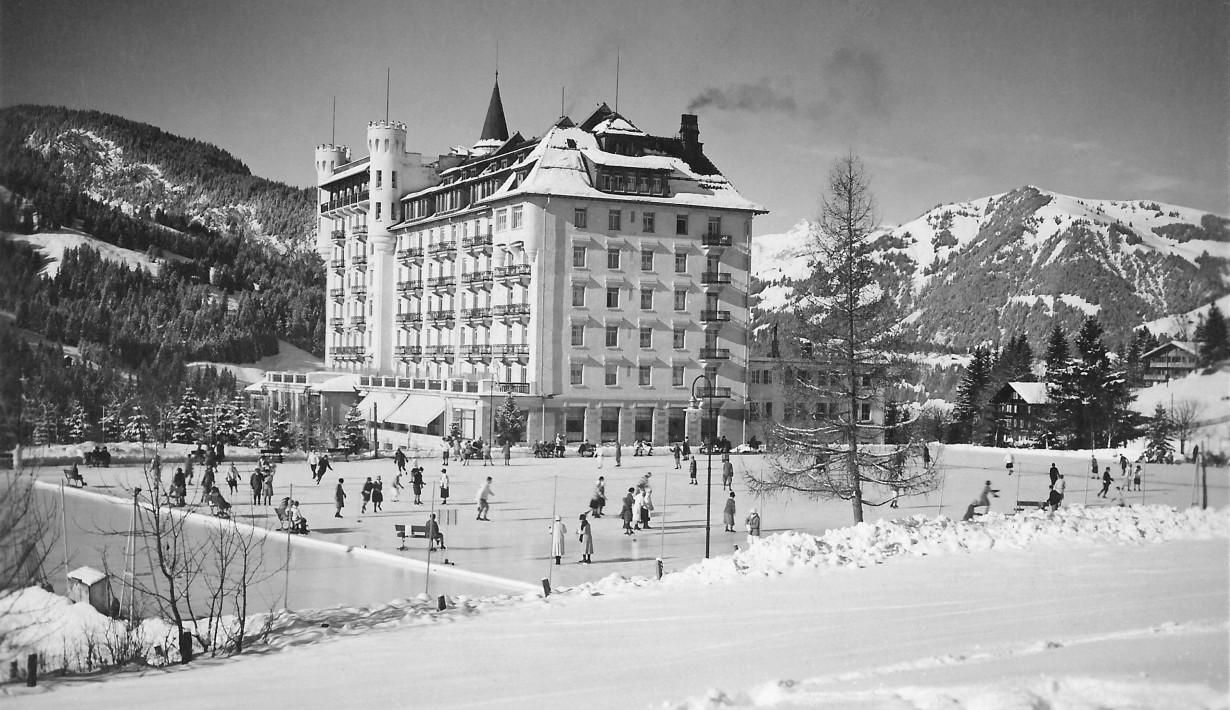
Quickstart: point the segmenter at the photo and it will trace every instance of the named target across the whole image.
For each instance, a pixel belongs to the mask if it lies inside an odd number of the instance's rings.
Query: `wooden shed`
[[[69,573],[67,595],[69,599],[75,602],[87,602],[102,614],[110,616],[113,612],[113,604],[114,600],[108,575],[94,568],[83,566]]]

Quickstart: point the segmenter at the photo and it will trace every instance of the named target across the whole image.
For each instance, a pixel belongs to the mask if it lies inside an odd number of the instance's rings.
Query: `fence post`
[[[438,611],[445,611],[447,607],[447,603],[445,595],[440,595],[437,601]]]
[[[549,596],[551,592],[550,580],[545,577],[541,580],[544,591],[544,596]]]

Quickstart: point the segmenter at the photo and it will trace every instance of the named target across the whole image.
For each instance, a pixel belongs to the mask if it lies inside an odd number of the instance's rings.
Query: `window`
[[[872,386],[872,379],[871,375],[862,375],[861,380],[862,386],[867,387]]]
[[[620,248],[607,248],[607,269],[620,269]]]
[[[660,177],[653,177],[651,180],[651,185],[650,190],[651,194],[657,195],[662,194],[662,181]]]
[[[722,233],[721,228],[721,216],[716,217],[708,217],[707,234],[712,235],[719,235]]]
[[[687,273],[687,252],[676,252],[675,257],[675,273]]]
[[[613,364],[609,364],[605,366],[604,377],[604,383],[608,386],[616,386],[618,381],[617,379],[618,375],[618,366]]]
[[[639,331],[639,346],[642,348],[652,348],[652,335],[653,329],[649,326],[642,326]]]
[[[391,171],[391,189],[397,189],[397,171]]]
[[[688,215],[684,214],[676,215],[676,234],[686,236],[688,233]]]
[[[655,233],[655,212],[644,212],[642,215],[642,231],[645,233]]]
[[[584,325],[576,324],[572,324],[570,330],[571,338],[570,342],[572,346],[584,346],[584,332],[585,330]]]
[[[763,370],[763,384],[772,384],[772,370]]]
[[[605,327],[605,345],[608,347],[618,347],[618,333],[619,329],[618,326],[610,325]]]
[[[652,310],[653,306],[653,288],[642,288],[640,291],[640,308],[643,310]]]
[[[583,229],[587,228],[587,208],[583,207],[576,207],[574,210],[574,225],[576,228]]]
[[[573,246],[572,255],[573,253],[572,265],[576,268],[586,268],[587,248],[584,246]]]
[[[863,403],[859,403],[859,422],[866,422],[871,420],[871,404],[865,402]]]
[[[376,204],[375,220],[380,222],[381,218],[381,211],[382,203],[378,202]]]
[[[375,170],[375,188],[380,188],[382,184],[382,170]]]
[[[687,293],[686,289],[676,289],[674,292],[674,310],[679,311],[686,310]]]
[[[764,414],[766,418],[771,420],[773,417],[773,402],[765,402],[764,405]]]
[[[585,307],[585,286],[580,284],[574,284],[572,287],[572,306],[577,307]]]
[[[809,385],[811,381],[812,372],[808,370],[799,370],[795,373],[799,383],[805,385]]]
[[[621,228],[622,212],[616,208],[608,211],[608,229],[611,231],[619,231]]]
[[[751,384],[761,384],[761,370],[751,370],[750,373],[751,380]]]
[[[646,271],[653,271],[654,253],[651,249],[645,249],[641,251],[641,270]]]
[[[685,346],[685,329],[681,327],[678,327],[673,330],[672,347],[676,349],[683,349]]]
[[[519,205],[511,208],[511,229],[519,229],[522,225],[523,207]]]
[[[619,308],[619,287],[607,287],[606,294],[606,306],[609,308]]]
[[[685,380],[685,368],[681,365],[674,365],[672,368],[672,386],[679,387],[684,386]]]
[[[496,231],[504,231],[507,227],[507,210],[501,209],[496,211]]]
[[[643,193],[649,193],[649,179],[647,175],[643,175],[639,177],[639,183],[638,192]]]
[[[638,384],[642,386],[651,386],[651,374],[652,368],[648,365],[642,365],[638,367]]]
[[[570,366],[570,384],[575,385],[583,385],[583,374],[584,368],[582,363],[572,363]]]

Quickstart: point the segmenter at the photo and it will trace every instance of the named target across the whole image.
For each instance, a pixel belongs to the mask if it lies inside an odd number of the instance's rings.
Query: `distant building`
[[[392,120],[368,123],[366,157],[353,159],[344,145],[320,145],[315,153],[320,201],[317,247],[328,268],[326,358],[331,371],[358,374],[362,405],[376,427],[396,432],[397,443],[412,443],[416,436],[441,436],[455,424],[465,437],[491,438],[493,411],[510,391],[528,417],[527,438],[601,441],[649,439],[658,444],[698,435],[686,414],[696,376],[706,374],[721,402],[717,428],[733,440],[742,438],[747,398],[749,261],[753,217],[766,211],[742,197],[703,153],[696,115],[684,114],[676,136],[650,135],[603,103],[579,124],[563,116],[538,139],[509,134],[497,83],[477,142],[430,160],[410,150],[407,125]],[[272,382],[266,390],[299,387]]]
[[[1196,370],[1199,358],[1198,344],[1190,342],[1173,341],[1157,347],[1141,355],[1145,386],[1161,383],[1187,376]]]
[[[826,369],[820,361],[808,358],[780,358],[759,356],[751,358],[749,366],[749,422],[745,439],[754,435],[763,442],[769,430],[778,423],[803,427],[813,425],[821,418],[839,416],[848,411],[849,404],[842,398],[805,397],[799,395],[800,389],[796,382],[805,382],[820,386],[842,387],[839,373],[831,369]],[[859,423],[874,426],[883,426],[885,419],[883,395],[872,392],[877,385],[868,376],[860,381],[863,394],[874,395],[859,403],[855,420]],[[867,443],[884,443],[882,434]]]
[[[996,446],[1025,446],[1034,444],[1043,434],[1042,424],[1051,404],[1047,391],[1047,382],[1007,382],[991,399],[999,426],[995,432]]]

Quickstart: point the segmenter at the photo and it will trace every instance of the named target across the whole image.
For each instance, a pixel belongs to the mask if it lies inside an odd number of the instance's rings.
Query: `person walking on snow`
[[[697,462],[696,458],[691,458],[689,461],[689,469],[690,485],[698,485],[697,478]]]
[[[319,484],[325,475],[331,468],[330,460],[327,453],[322,455],[321,454],[317,467],[316,483]]]
[[[477,507],[477,514],[476,519],[479,520],[489,521],[488,513],[489,511],[489,501],[493,496],[491,485],[493,480],[492,477],[487,477],[485,484],[480,488],[476,497]]]
[[[1095,479],[1098,478],[1099,470],[1097,461],[1095,455],[1091,454],[1091,478]]]
[[[1110,487],[1114,480],[1111,475],[1110,468],[1109,466],[1104,469],[1102,477],[1102,489],[1097,495],[1097,497],[1106,498]]]
[[[622,451],[621,443],[617,440],[614,445],[614,451],[615,467],[621,467]]]
[[[344,479],[339,478],[335,491],[335,518],[342,518],[341,511],[344,505],[346,494],[343,488]]]
[[[726,458],[723,463],[723,489],[730,488],[733,492],[733,479],[734,475],[733,466],[729,458]]]
[[[229,468],[226,478],[230,494],[233,496],[237,493],[237,488],[240,481],[240,475],[234,462],[231,462]]]
[[[307,457],[307,462],[313,480],[316,480],[317,471],[319,463],[319,456],[316,450],[312,448]]]
[[[735,532],[734,525],[736,510],[735,493],[731,491],[725,503],[723,514],[723,520],[726,532]]]
[[[362,504],[361,507],[361,514],[365,514],[367,510],[367,507],[371,500],[372,489],[374,485],[370,476],[366,480],[361,489]]]
[[[371,494],[371,501],[373,505],[373,513],[380,512],[383,501],[383,483],[381,477],[377,476],[376,480],[373,484]]]
[[[633,508],[635,501],[634,488],[629,488],[627,494],[622,500],[622,507],[620,515],[623,525],[623,531],[625,535],[633,535],[632,523],[633,519]]]
[[[559,516],[555,516],[550,532],[552,539],[552,555],[555,559],[555,564],[560,566],[562,557],[565,553],[565,536],[567,531]]]
[[[1142,490],[1141,486],[1142,478],[1142,466],[1138,463],[1135,467],[1132,478],[1132,488],[1137,491]]]
[[[1119,458],[1119,462],[1121,469],[1121,478],[1126,479],[1129,466],[1129,462],[1125,455],[1121,453]]]
[[[502,450],[504,462],[506,466],[510,465],[511,453],[511,443],[506,439],[503,445]]]
[[[592,562],[591,557],[593,553],[593,542],[592,531],[590,523],[587,519],[586,514],[582,513],[579,517],[580,530],[579,531],[579,541],[582,546],[582,563],[589,564]]]
[[[604,477],[600,476],[591,497],[590,506],[592,515],[596,518],[602,517],[602,509],[605,504],[605,484]]]
[[[1005,465],[1008,475],[1012,475],[1014,471],[1014,464],[1015,462],[1013,453],[1010,450],[1005,456],[1004,461]]]
[[[749,513],[745,521],[748,538],[748,542],[749,548],[754,542],[759,539],[761,532],[761,522],[760,517],[755,508],[752,508]]]
[[[671,452],[674,458],[675,470],[681,470],[681,447],[677,444],[671,448]]]
[[[416,466],[411,469],[411,486],[414,497],[414,505],[421,505],[421,494],[424,487],[423,470],[420,466]]]
[[[1054,462],[1052,463],[1049,470],[1050,484],[1052,488],[1056,485],[1059,476],[1059,472],[1057,467]]]
[[[442,505],[447,504],[450,491],[450,484],[447,469],[442,469],[439,481],[439,492],[441,499]],[[416,496],[416,503],[420,503],[417,494]]]

